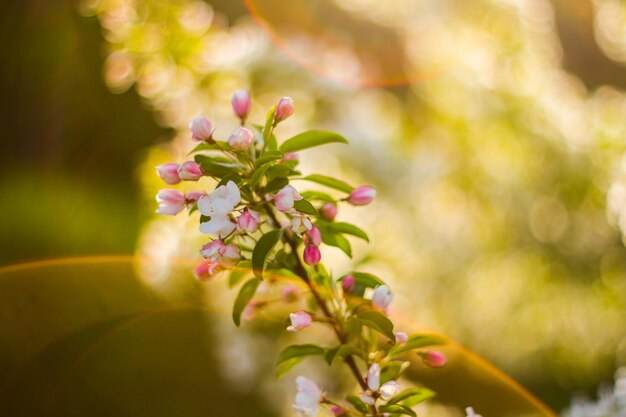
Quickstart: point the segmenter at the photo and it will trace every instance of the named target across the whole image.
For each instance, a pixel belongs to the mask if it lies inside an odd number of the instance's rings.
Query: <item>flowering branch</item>
[[[236,284],[242,277],[241,270],[247,268],[254,274],[240,288],[233,307],[233,321],[240,326],[242,315],[248,317],[267,304],[255,300],[258,286],[272,273],[297,277],[308,287],[312,311],[295,311],[289,314],[290,325],[285,330],[292,332],[304,331],[314,323],[331,328],[338,340],[337,346],[326,347],[315,344],[290,345],[279,354],[276,373],[283,374],[308,356],[323,356],[329,365],[338,360],[346,364],[357,381],[360,391],[341,400],[332,399],[314,382],[300,375],[296,380],[297,388],[294,409],[306,417],[316,416],[322,404],[337,416],[416,415],[411,407],[432,397],[435,393],[425,388],[401,388],[398,381],[410,363],[405,360],[411,352],[417,353],[425,364],[432,367],[444,366],[446,359],[440,352],[426,348],[445,343],[442,339],[433,335],[396,332],[388,314],[393,295],[381,279],[371,274],[356,271],[335,280],[321,263],[320,245],[335,246],[351,257],[352,249],[348,236],[369,241],[368,235],[356,225],[336,220],[339,203],[366,206],[375,199],[376,189],[366,185],[356,188],[334,177],[316,174],[304,176],[297,170],[298,158],[295,152],[330,143],[347,143],[346,139],[333,132],[310,130],[297,135],[279,144],[274,134],[275,128],[295,112],[292,98],[282,98],[267,114],[264,125],[246,125],[251,108],[250,95],[245,91],[237,91],[232,98],[233,111],[242,123],[226,141],[216,140],[211,122],[200,116],[193,119],[189,125],[193,140],[200,142],[193,150],[194,160],[160,165],[156,171],[166,184],[174,185],[184,181],[196,181],[207,175],[219,182],[211,193],[200,191],[184,193],[174,189],[163,189],[157,194],[158,214],[176,215],[188,207],[190,212],[200,211],[200,231],[213,237],[199,251],[205,259],[194,269],[198,279],[205,280],[222,271],[232,271],[230,281]],[[290,184],[296,179],[324,185],[339,196],[314,190],[300,192]],[[294,289],[285,292],[285,300],[289,302],[297,295]]]

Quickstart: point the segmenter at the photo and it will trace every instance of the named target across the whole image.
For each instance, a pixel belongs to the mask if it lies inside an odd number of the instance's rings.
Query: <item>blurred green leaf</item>
[[[435,396],[435,392],[426,388],[409,388],[404,390],[394,397],[389,400],[388,404],[402,403],[408,407],[412,407],[418,404]]]
[[[236,298],[234,303],[232,315],[233,321],[236,326],[240,326],[241,316],[243,312],[256,293],[257,288],[261,281],[260,279],[256,278],[250,278],[241,288]]]
[[[368,413],[368,406],[357,396],[353,394],[351,394],[346,397],[347,401],[351,404],[360,412],[364,414]]]
[[[351,193],[355,188],[343,181],[338,179],[319,174],[313,174],[302,178],[304,180],[312,182],[347,193]]]
[[[303,199],[294,202],[294,207],[298,212],[315,216],[319,215],[318,211],[317,210],[310,202],[303,198]]]
[[[383,313],[376,311],[371,310],[367,310],[362,312],[358,312],[357,315],[363,324],[382,334],[391,340],[395,342],[395,336],[393,331],[394,327],[393,323]]]
[[[285,141],[279,148],[280,151],[284,153],[294,152],[330,143],[342,143],[347,144],[348,142],[344,137],[336,133],[327,131],[310,130],[299,134]]]
[[[333,231],[351,235],[362,239],[369,242],[369,238],[366,232],[354,225],[349,223],[343,222],[328,222],[328,228]]]
[[[390,350],[389,354],[392,356],[398,355],[412,350],[421,348],[429,346],[433,346],[442,345],[446,343],[445,339],[441,337],[436,335],[432,335],[418,334],[419,335],[414,335],[409,338],[406,344],[402,345],[397,344]]]
[[[276,230],[273,230],[263,235],[255,245],[252,256],[252,265],[255,276],[262,280],[263,276],[263,271],[266,259],[268,255],[281,238],[282,231],[280,229]]]
[[[320,346],[312,344],[303,344],[301,345],[291,345],[286,348],[279,354],[276,366],[276,375],[281,376],[306,357],[309,356],[324,355],[325,349]]]

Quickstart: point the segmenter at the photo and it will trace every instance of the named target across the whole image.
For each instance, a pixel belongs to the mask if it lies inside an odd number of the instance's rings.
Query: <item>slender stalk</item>
[[[335,322],[336,319],[313,284],[298,254],[295,240],[290,235],[285,235],[285,238],[290,247],[297,262],[296,267],[296,273],[309,287],[313,296],[320,307],[325,316]],[[346,356],[344,360],[354,375],[362,390],[367,390],[367,384],[360,372],[353,357],[351,356]],[[266,212],[276,227],[280,227],[280,224],[277,219],[273,210],[270,206],[265,205]],[[345,344],[346,340],[344,335],[336,325],[333,325],[333,329],[341,344]]]

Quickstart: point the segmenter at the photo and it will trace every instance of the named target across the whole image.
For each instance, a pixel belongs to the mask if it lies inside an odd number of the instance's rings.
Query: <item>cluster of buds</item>
[[[169,188],[157,193],[158,214],[176,215],[188,207],[190,213],[199,214],[199,231],[211,238],[199,250],[203,258],[194,271],[199,280],[207,280],[219,273],[230,271],[249,277],[241,286],[233,310],[233,319],[238,326],[242,317],[252,319],[261,308],[271,303],[257,299],[257,288],[267,277],[268,273],[288,271],[308,287],[309,309],[290,312],[286,332],[296,332],[309,328],[315,323],[332,328],[339,337],[338,346],[332,349],[309,344],[305,350],[297,345],[287,347],[281,358],[288,358],[287,363],[278,363],[281,370],[286,371],[310,351],[325,353],[327,358],[339,358],[347,364],[362,389],[360,395],[355,395],[342,404],[327,397],[315,382],[301,376],[296,379],[297,390],[294,408],[304,416],[315,417],[321,405],[328,405],[333,415],[378,415],[412,413],[403,401],[428,399],[430,391],[402,391],[399,380],[406,367],[390,370],[389,366],[410,353],[417,353],[427,366],[442,367],[446,359],[440,352],[424,348],[443,343],[443,339],[430,335],[409,335],[403,332],[393,332],[393,324],[388,316],[393,296],[388,285],[374,275],[355,271],[339,279],[341,286],[336,285],[332,276],[320,264],[322,257],[320,246],[335,246],[352,257],[350,238],[369,239],[366,233],[355,225],[337,220],[340,203],[363,207],[375,201],[376,190],[368,185],[353,187],[332,177],[316,174],[303,177],[297,169],[299,162],[297,152],[314,146],[347,142],[340,134],[313,130],[295,136],[279,144],[274,134],[275,129],[295,112],[292,98],[282,97],[268,112],[263,127],[247,124],[252,108],[250,94],[246,91],[236,91],[231,98],[232,110],[242,124],[224,140],[214,137],[214,125],[203,116],[195,117],[189,124],[192,140],[199,142],[193,150],[194,160],[180,163],[170,162],[157,166],[157,173],[166,185],[175,185],[183,181],[197,181],[204,177],[212,178],[217,183],[212,190],[184,192]],[[305,298],[293,284],[283,286],[279,300],[289,305]],[[330,188],[336,195],[310,190],[299,191],[291,182],[296,180],[314,182]],[[372,334],[377,335],[371,352],[364,352],[357,346],[372,345]],[[359,357],[370,367],[360,371],[354,357]],[[393,376],[381,382],[382,371]],[[348,327],[361,330],[347,332]]]

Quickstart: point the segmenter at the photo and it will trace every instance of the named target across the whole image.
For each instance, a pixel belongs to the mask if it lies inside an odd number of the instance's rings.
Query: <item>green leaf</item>
[[[229,181],[232,181],[239,186],[242,180],[242,178],[237,174],[231,174],[227,175],[223,178],[220,181],[217,185],[216,188],[222,185],[226,185]]]
[[[353,394],[351,394],[346,397],[347,401],[351,404],[360,412],[364,414],[368,414],[368,406],[357,396]]]
[[[234,303],[232,315],[233,320],[236,326],[240,326],[241,315],[246,307],[252,299],[261,280],[254,278],[250,278],[241,288],[238,294]]]
[[[379,408],[379,411],[395,415],[408,415],[412,417],[417,417],[417,414],[410,408],[406,406],[397,404],[389,404],[385,405],[381,405]]]
[[[349,223],[343,222],[330,222],[328,227],[332,230],[338,232],[351,235],[362,239],[369,242],[369,238],[366,232],[354,225]]]
[[[360,349],[353,345],[345,344],[340,345],[326,351],[325,358],[328,364],[328,365],[332,365],[333,361],[338,358],[342,359],[343,358],[354,355],[361,356],[362,352]]]
[[[324,243],[330,246],[336,247],[340,249],[350,257],[352,257],[352,251],[350,243],[345,237],[340,234],[336,234],[327,228],[320,228],[323,243]]]
[[[335,202],[335,199],[329,195],[329,194],[317,191],[309,190],[311,191],[305,191],[300,193],[302,197],[310,201]]]
[[[414,335],[409,338],[406,344],[402,345],[396,345],[390,350],[389,354],[393,356],[408,352],[409,351],[429,346],[433,346],[442,345],[446,343],[445,339],[439,336],[435,335],[421,334],[417,334],[419,335]]]
[[[252,256],[252,265],[255,276],[262,280],[263,277],[263,271],[266,259],[268,255],[281,238],[281,230],[272,230],[261,237],[254,248]]]
[[[255,168],[257,168],[269,162],[273,161],[278,160],[284,157],[284,154],[278,151],[268,151],[264,153],[263,154],[263,155],[256,159],[254,163]]]
[[[387,404],[394,404],[401,403],[408,407],[412,407],[418,404],[435,396],[435,392],[425,388],[409,388],[404,390],[394,397],[389,400]]]
[[[204,151],[206,151],[228,149],[229,147],[228,143],[223,141],[215,141],[215,143],[212,143],[204,142],[198,145],[192,149],[189,153],[189,155],[199,152]]]
[[[380,383],[383,384],[389,381],[398,379],[410,363],[411,362],[399,361],[389,361],[382,364],[381,370]]]
[[[296,171],[291,167],[282,163],[280,164],[273,165],[268,169],[267,174],[268,181],[271,181],[276,178],[281,177],[286,177],[295,175],[299,175],[298,171]]]
[[[260,182],[262,178],[265,174],[268,169],[269,169],[270,165],[263,165],[255,170],[249,181],[248,181],[250,186],[254,188]]]
[[[294,207],[298,212],[302,213],[316,216],[319,215],[319,214],[316,208],[307,200],[303,198],[304,199],[302,199],[298,201],[294,201]]]
[[[265,188],[265,192],[267,193],[271,193],[276,192],[284,187],[289,184],[289,180],[287,178],[281,177],[273,180],[269,183],[267,185]]]
[[[273,128],[274,118],[275,113],[276,109],[276,106],[273,106],[268,112],[266,115],[266,121],[262,131],[262,134],[264,142],[264,148],[268,146],[268,141],[270,138],[271,132]],[[272,149],[271,146],[270,149]]]
[[[279,148],[280,151],[284,153],[294,152],[330,143],[343,143],[347,144],[348,142],[344,137],[334,132],[311,130],[299,134],[285,141]]]
[[[391,340],[395,341],[394,328],[393,323],[385,315],[380,312],[372,310],[368,310],[357,314],[358,317],[362,322],[365,326],[369,327],[378,332],[384,335]]]
[[[302,345],[293,345],[286,348],[279,354],[276,366],[276,377],[281,376],[306,357],[309,356],[324,355],[325,349],[317,345],[311,344],[304,344]]]
[[[325,186],[331,188],[347,193],[351,193],[355,188],[343,181],[330,177],[318,174],[313,174],[302,178],[304,180],[320,184]]]
[[[200,164],[203,170],[207,173],[212,176],[223,176],[236,173],[246,167],[242,164],[228,163],[217,160],[217,158],[205,155],[196,155],[194,158],[196,163]]]

